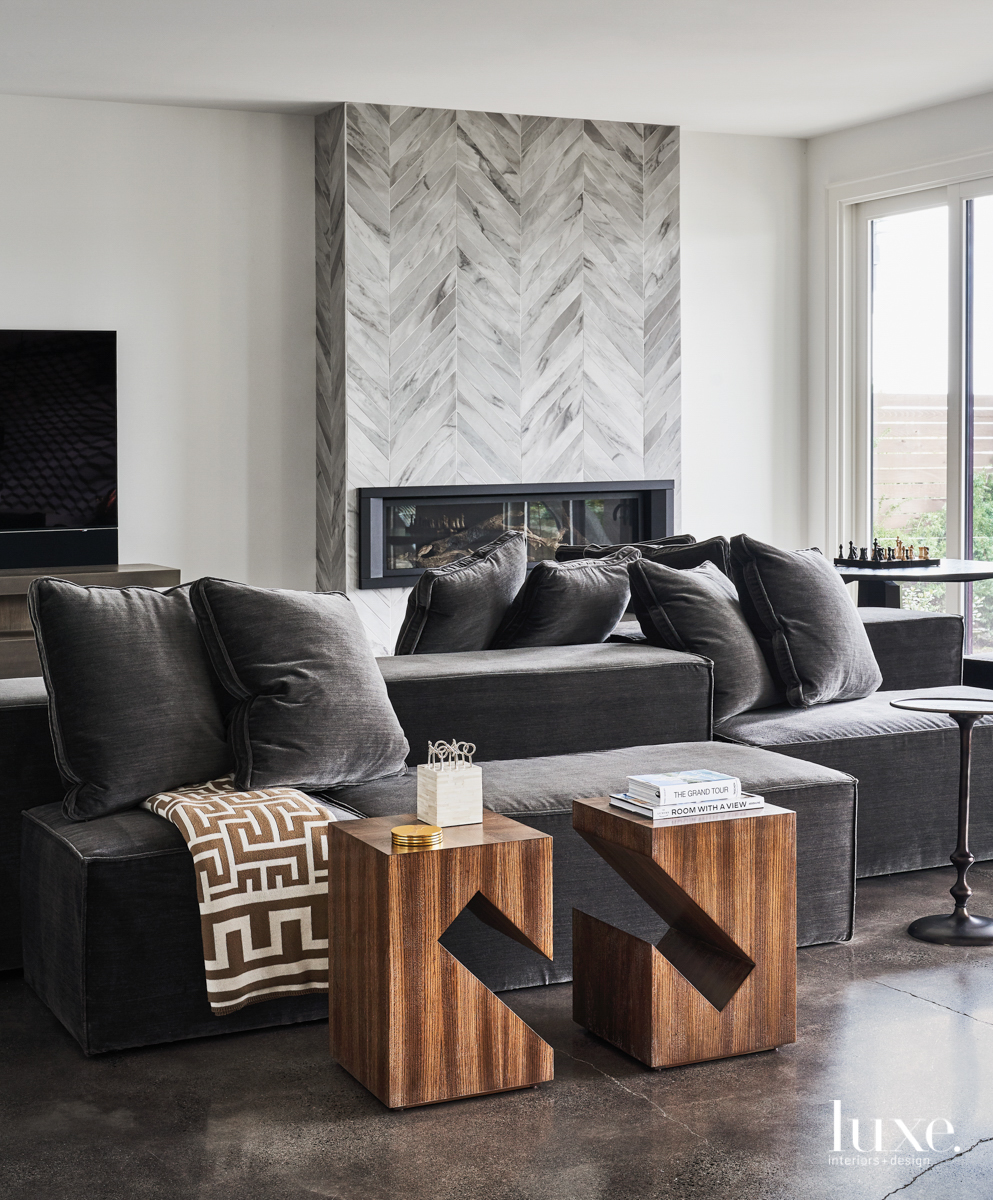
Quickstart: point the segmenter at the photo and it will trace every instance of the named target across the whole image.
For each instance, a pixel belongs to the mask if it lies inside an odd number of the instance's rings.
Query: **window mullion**
[[[967,452],[968,434],[968,409],[966,393],[965,350],[966,253],[965,238],[966,231],[965,204],[957,184],[948,187],[949,237],[948,373],[947,448],[947,520],[946,557],[963,559],[970,552],[967,543],[968,510],[967,506],[969,465]],[[949,584],[946,591],[946,611],[965,614],[965,597],[963,584]]]

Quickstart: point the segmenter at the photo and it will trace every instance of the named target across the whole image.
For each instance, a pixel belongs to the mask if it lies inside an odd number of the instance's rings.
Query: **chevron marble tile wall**
[[[679,130],[671,126],[347,103],[318,116],[316,123],[317,313],[318,349],[318,587],[346,590],[358,606],[374,642],[391,650],[408,596],[406,590],[357,591],[357,487],[675,477],[678,497],[680,438],[679,206]]]

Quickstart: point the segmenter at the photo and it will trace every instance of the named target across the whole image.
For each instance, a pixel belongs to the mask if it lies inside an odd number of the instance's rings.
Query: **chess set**
[[[921,545],[917,546],[904,544],[898,537],[895,547],[881,547],[878,539],[874,539],[871,550],[863,546],[857,550],[853,542],[849,541],[847,558],[844,554],[844,547],[839,545],[839,556],[834,559],[834,565],[841,567],[868,569],[918,568],[941,565],[941,558],[930,558],[929,547]]]

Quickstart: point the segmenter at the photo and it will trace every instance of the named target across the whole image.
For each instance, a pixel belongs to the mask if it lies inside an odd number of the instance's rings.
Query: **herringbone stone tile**
[[[397,486],[454,482],[455,451],[456,249],[456,123],[454,110],[435,110],[393,106],[390,115],[390,310],[390,483]]]
[[[650,478],[676,478],[678,504],[680,436],[680,333],[679,310],[680,271],[679,256],[679,130],[675,127],[646,127],[645,152],[645,392],[646,399],[645,470]]]
[[[678,128],[637,123],[348,103],[317,118],[318,558],[321,586],[355,586],[356,489],[365,486],[678,477],[680,413]],[[362,593],[361,608],[376,640],[390,645],[403,613],[405,592]]]
[[[521,480],[521,362],[520,254],[521,250],[520,177],[520,119],[506,115],[462,111],[458,112],[457,211],[458,275],[457,290],[458,366],[457,419],[458,447],[457,474],[459,482],[489,483]]]
[[[345,168],[344,105],[318,116],[315,121],[316,187],[315,194],[317,382],[316,410],[317,424],[317,479],[316,483],[317,557],[317,586],[325,591],[343,589],[346,585],[347,513],[345,491],[347,481],[345,358]]]

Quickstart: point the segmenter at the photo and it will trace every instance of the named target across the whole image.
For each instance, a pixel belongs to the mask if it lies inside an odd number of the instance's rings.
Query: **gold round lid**
[[[432,847],[441,845],[443,833],[442,828],[433,825],[421,824],[412,824],[394,827],[391,831],[393,844],[397,846],[414,846],[422,848]]]

